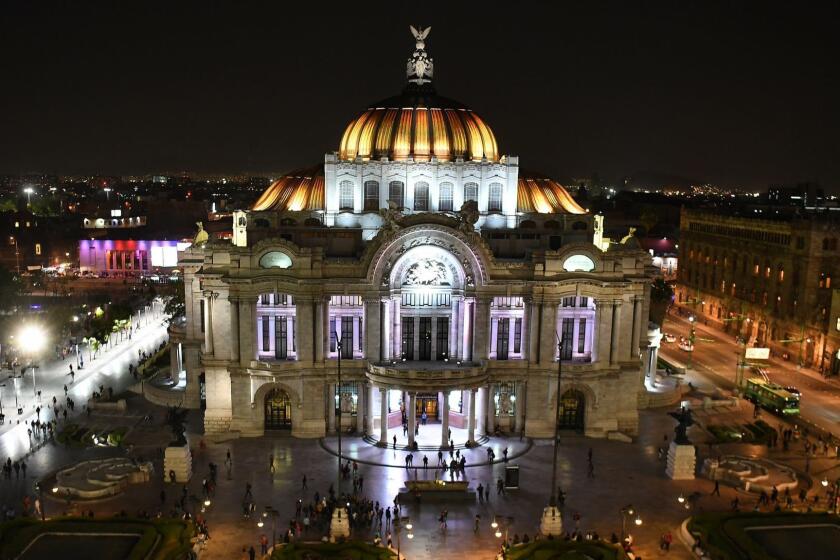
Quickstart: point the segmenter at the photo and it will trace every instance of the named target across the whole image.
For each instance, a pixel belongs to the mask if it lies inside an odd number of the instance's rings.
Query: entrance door
[[[444,360],[449,358],[449,317],[438,317],[437,320],[436,347],[436,360]]]
[[[497,360],[507,360],[509,353],[509,334],[510,318],[499,318],[497,326]]]
[[[424,411],[426,412],[427,420],[438,420],[438,400],[437,395],[430,394],[426,395],[419,394],[416,398],[415,410],[417,418],[421,418]]]
[[[584,430],[585,397],[581,391],[572,389],[563,394],[561,398],[559,417],[559,427],[562,429],[567,429]]]
[[[265,422],[265,430],[287,429],[291,428],[291,402],[287,393],[280,389],[274,389],[266,395],[264,408]]]
[[[427,361],[431,360],[431,350],[432,326],[431,317],[419,317],[419,355],[418,359],[421,361]]]

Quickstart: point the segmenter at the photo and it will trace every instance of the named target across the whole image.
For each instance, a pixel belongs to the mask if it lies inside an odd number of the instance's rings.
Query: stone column
[[[314,302],[315,308],[315,324],[314,339],[315,355],[314,360],[321,363],[325,358],[326,354],[326,350],[324,346],[325,334],[328,330],[328,318],[325,320],[325,315],[327,306],[323,299],[319,299]]]
[[[486,418],[485,433],[488,435],[492,435],[495,431],[496,422],[495,417],[494,384],[488,384],[486,391]]]
[[[469,406],[468,429],[468,439],[467,444],[470,446],[475,445],[476,409],[477,402],[476,401],[476,389],[474,388],[469,390]]]
[[[295,335],[295,345],[297,353],[297,360],[300,362],[310,362],[314,361],[315,355],[315,342],[313,339],[313,322],[314,304],[311,299],[300,297],[295,297],[296,308]]]
[[[539,333],[539,345],[540,353],[539,362],[545,365],[553,363],[554,356],[558,341],[557,322],[557,315],[559,306],[557,302],[547,301],[543,303],[542,312],[541,329]],[[574,341],[564,341],[568,344]]]
[[[613,308],[611,300],[601,299],[596,299],[596,313],[597,317],[596,330],[596,339],[595,343],[597,348],[596,361],[603,364],[609,363],[610,348],[611,342],[611,333]]]
[[[230,331],[231,353],[230,359],[235,363],[239,361],[240,357],[240,321],[239,317],[240,311],[240,306],[241,302],[237,299],[230,299],[229,295],[230,313]]]
[[[621,301],[612,301],[612,308],[613,306],[611,329],[610,360],[609,359],[611,365],[617,363],[620,355],[618,354],[620,341],[619,335],[620,335]]]
[[[365,347],[365,357],[371,363],[378,362],[383,359],[380,346],[381,312],[381,303],[379,297],[365,300],[365,320],[364,325]]]
[[[367,387],[366,383],[359,383],[357,390],[357,402],[356,425],[356,429],[363,437],[366,433],[366,407],[366,399]]]
[[[330,434],[334,433],[336,428],[336,413],[335,415],[336,402],[335,397],[336,385],[332,383],[328,383],[326,386],[327,392],[327,397],[326,401],[327,405],[328,425],[327,433]]]
[[[518,433],[524,429],[524,393],[525,395],[524,386],[524,382],[517,381],[515,384],[515,432]]]
[[[406,392],[406,410],[408,429],[408,443],[409,449],[413,449],[415,441],[416,413],[415,407],[416,395],[410,392]]]
[[[393,355],[398,362],[403,358],[401,322],[400,317],[400,300],[396,296],[391,299],[391,304],[392,314],[391,318],[392,322],[392,341]]]
[[[642,317],[643,305],[643,299],[639,297],[633,297],[633,335],[631,340],[630,359],[634,361],[638,359],[642,329],[645,324]]]
[[[449,392],[447,391],[442,392],[443,397],[441,439],[442,442],[441,447],[448,447],[449,443],[448,435],[449,427]]]
[[[387,432],[388,422],[388,389],[379,387],[380,397],[380,436],[379,443],[384,446],[387,446],[387,442],[388,436]]]
[[[212,291],[206,291],[203,293],[205,304],[205,342],[204,353],[207,355],[214,355],[213,330],[213,312],[212,314],[214,294]]]
[[[239,361],[242,366],[248,366],[255,357],[254,345],[256,326],[256,298],[246,297],[239,300],[239,330],[238,334],[239,338]]]
[[[473,359],[475,361],[484,360],[488,359],[489,353],[489,346],[490,312],[490,303],[488,299],[482,297],[477,299],[475,306],[475,313]]]

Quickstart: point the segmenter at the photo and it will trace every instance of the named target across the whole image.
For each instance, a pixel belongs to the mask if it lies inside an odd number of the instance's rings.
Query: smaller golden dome
[[[305,211],[320,210],[324,208],[325,192],[324,165],[320,164],[309,168],[297,170],[286,174],[273,182],[253,205],[251,210],[258,211]]]
[[[494,134],[488,125],[474,112],[456,101],[438,96],[431,90],[407,90],[403,94],[375,103],[349,123],[341,139],[339,157],[343,160],[353,160],[359,157],[365,160],[386,158],[396,161],[403,161],[412,158],[416,161],[430,161],[433,156],[440,161],[453,161],[457,159],[499,161],[498,147]]]
[[[518,178],[517,201],[518,212],[548,214],[555,213],[578,214],[584,214],[588,212],[580,206],[560,183],[546,176],[527,172],[520,169]]]

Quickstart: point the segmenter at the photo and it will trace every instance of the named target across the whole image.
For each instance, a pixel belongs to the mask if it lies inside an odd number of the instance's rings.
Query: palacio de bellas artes
[[[205,434],[252,437],[283,430],[298,438],[319,438],[338,430],[363,436],[372,446],[389,444],[388,428],[399,427],[407,415],[407,449],[414,448],[415,423],[440,425],[432,445],[478,445],[497,432],[540,438],[553,436],[558,395],[560,427],[577,429],[589,437],[628,440],[638,432],[639,411],[646,403],[645,377],[655,368],[659,331],[649,320],[652,260],[631,234],[621,241],[604,240],[602,218],[581,207],[557,181],[527,169],[527,159],[505,154],[487,121],[465,105],[437,94],[434,62],[426,48],[427,29],[414,29],[415,47],[407,63],[403,93],[368,105],[336,132],[337,148],[274,181],[248,210],[234,212],[232,241],[200,241],[179,254],[186,289],[186,327],[174,340],[187,375],[187,406],[204,408]]]

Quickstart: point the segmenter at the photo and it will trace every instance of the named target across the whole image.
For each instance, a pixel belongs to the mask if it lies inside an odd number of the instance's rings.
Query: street
[[[84,353],[84,368],[78,371],[75,353],[62,360],[58,360],[53,357],[40,363],[34,375],[32,368],[27,368],[22,378],[13,378],[9,370],[3,370],[0,385],[0,400],[5,421],[0,427],[0,457],[17,457],[27,452],[29,447],[29,440],[26,423],[36,417],[36,407],[41,406],[40,419],[52,419],[52,400],[55,395],[59,405],[65,404],[64,388],[67,384],[68,396],[76,402],[75,414],[80,414],[92,394],[101,385],[113,388],[116,395],[135,382],[128,372],[128,364],[138,362],[138,351],[150,352],[166,338],[167,325],[162,314],[157,312],[136,321],[141,326],[132,336],[131,340],[125,340],[109,348],[103,346],[95,360],[90,361],[87,347],[80,347],[79,351]],[[76,370],[75,381],[71,383],[69,364]],[[15,407],[15,395],[23,413],[19,416]],[[36,390],[42,391],[40,403],[36,397]]]
[[[802,393],[800,405],[801,418],[834,434],[840,430],[840,409],[837,405],[837,398],[840,394],[840,383],[835,380],[826,380],[816,371],[804,368],[798,369],[795,361],[786,361],[779,358],[770,358],[766,367],[770,380],[781,385],[797,387]],[[736,343],[732,335],[702,324],[696,324],[696,333],[698,337],[714,340],[710,342],[697,340],[692,358],[693,371],[706,377],[716,385],[724,389],[733,389],[735,381],[736,365],[743,348]],[[663,338],[660,351],[661,356],[675,365],[684,366],[688,360],[688,353],[680,349],[677,342],[668,343]],[[687,319],[669,313],[664,322],[663,332],[688,337],[691,325]],[[748,366],[744,372],[744,379],[748,379],[751,375]],[[796,355],[796,348],[794,344],[791,348],[791,354]]]

